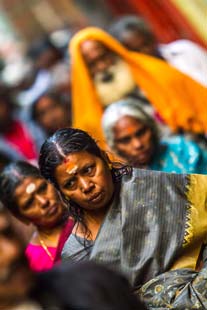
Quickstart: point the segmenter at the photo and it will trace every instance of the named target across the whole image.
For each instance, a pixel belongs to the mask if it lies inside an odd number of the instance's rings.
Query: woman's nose
[[[139,148],[138,149],[142,147],[142,143],[140,139],[136,137],[133,137],[132,142],[131,142],[133,146],[133,148],[137,148],[135,149]]]
[[[49,204],[49,200],[45,197],[37,194],[36,197],[37,201],[41,204],[42,207],[47,207]]]
[[[94,186],[92,182],[87,178],[81,178],[80,181],[81,191],[84,193],[90,192],[91,190]]]

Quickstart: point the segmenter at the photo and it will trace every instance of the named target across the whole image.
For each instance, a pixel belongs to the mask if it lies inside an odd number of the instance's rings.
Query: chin
[[[138,160],[134,161],[130,161],[130,165],[133,167],[138,168],[142,168],[144,165],[145,167],[148,166],[149,161],[148,160],[136,161]]]

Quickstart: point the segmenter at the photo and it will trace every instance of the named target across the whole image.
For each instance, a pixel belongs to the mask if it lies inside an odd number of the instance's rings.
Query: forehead
[[[144,126],[145,126],[144,122],[136,118],[131,116],[125,115],[126,116],[122,116],[116,123],[113,129],[113,130],[115,137],[117,137],[123,135],[132,133],[132,132],[140,129]]]
[[[136,44],[139,43],[141,44],[146,41],[146,36],[144,34],[137,32],[139,31],[133,30],[127,30],[122,33],[122,40],[125,40],[123,41],[132,43]]]
[[[45,180],[40,177],[39,178],[35,177],[32,177],[26,177],[17,187],[15,191],[15,197],[18,198],[22,197],[23,196],[31,194],[29,193],[35,191],[35,187],[39,185],[39,184]]]
[[[82,43],[80,47],[81,51],[81,52],[85,60],[88,61],[97,57],[101,54],[106,52],[110,52],[110,50],[104,45],[101,42],[93,40],[87,40],[83,42]]]
[[[62,164],[58,165],[55,171],[55,175],[58,180],[61,176],[62,175],[66,173],[68,176],[73,173],[73,171],[77,172],[83,167],[89,163],[100,160],[98,157],[85,151],[80,151],[82,152],[78,152],[68,155],[67,157]]]
[[[39,110],[44,109],[54,104],[54,102],[55,102],[53,98],[51,98],[48,96],[44,96],[40,98],[36,104],[35,108],[37,109],[35,110]]]

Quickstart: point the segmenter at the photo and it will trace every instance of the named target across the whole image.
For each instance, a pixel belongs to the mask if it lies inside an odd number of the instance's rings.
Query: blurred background
[[[126,14],[135,14],[140,15],[145,18],[153,30],[159,42],[166,43],[183,38],[189,39],[205,47],[207,46],[207,34],[206,30],[207,8],[207,0],[130,0],[126,1],[122,0],[36,0],[0,0],[0,53],[1,61],[0,65],[1,73],[1,79],[8,84],[15,84],[21,79],[23,74],[29,71],[29,60],[26,64],[25,56],[31,44],[36,40],[48,34],[54,44],[59,48],[67,50],[68,41],[74,32],[88,25],[94,25],[104,27],[116,17]]]

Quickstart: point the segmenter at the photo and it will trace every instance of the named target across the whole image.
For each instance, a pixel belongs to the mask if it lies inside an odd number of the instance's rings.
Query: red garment
[[[10,129],[4,136],[4,138],[9,145],[11,145],[11,147],[16,149],[16,151],[25,157],[25,159],[29,160],[33,160],[37,159],[38,155],[34,142],[26,127],[19,121],[14,120],[16,121],[13,121],[10,127]]]
[[[43,245],[29,243],[26,248],[25,253],[26,256],[28,260],[30,268],[34,271],[37,272],[48,270],[52,268],[53,266],[61,261],[61,253],[64,245],[66,241],[69,237],[72,231],[74,225],[74,221],[72,219],[68,219],[62,229],[57,246],[57,247],[48,246],[47,248],[50,254],[51,254],[51,258],[48,254],[42,246]]]
[[[26,246],[25,254],[28,260],[31,271],[32,270],[35,272],[45,271],[51,269],[54,265],[54,259],[56,255],[56,252],[57,248],[55,247],[47,247],[48,250],[52,257],[52,260],[45,250],[41,245],[38,245],[30,243]]]
[[[67,240],[72,232],[74,225],[74,221],[71,219],[69,219],[63,228],[61,233],[57,247],[56,254],[54,262],[56,262],[60,261],[61,257],[61,253],[64,245]]]

